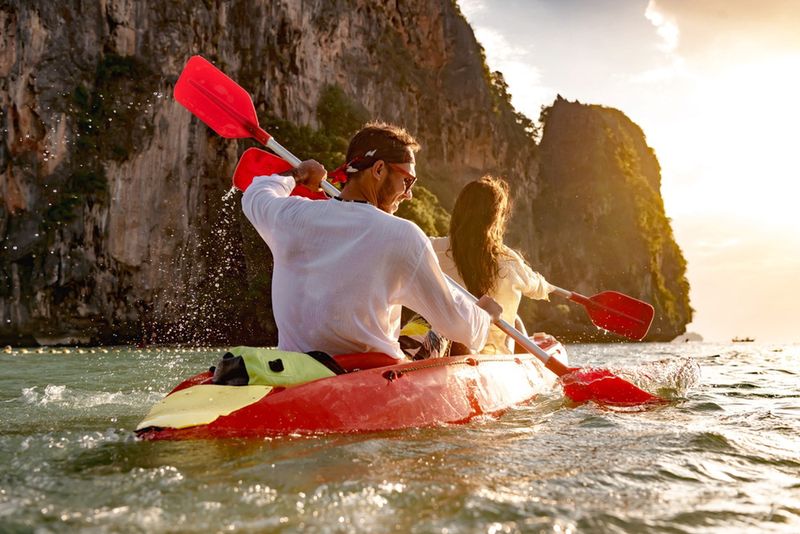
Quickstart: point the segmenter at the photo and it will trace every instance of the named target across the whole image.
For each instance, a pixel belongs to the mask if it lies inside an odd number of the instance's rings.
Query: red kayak
[[[365,369],[365,360],[357,355],[336,356],[336,360],[349,372],[289,387],[211,385],[212,372],[201,373],[181,383],[148,416],[137,428],[137,435],[144,440],[252,437],[301,434],[367,432],[463,423],[481,415],[498,415],[510,407],[533,399],[551,390],[557,378],[530,354],[457,356],[407,362]],[[536,342],[544,351],[566,362],[566,352],[561,344],[551,337]],[[205,411],[210,405],[217,412],[209,416]]]

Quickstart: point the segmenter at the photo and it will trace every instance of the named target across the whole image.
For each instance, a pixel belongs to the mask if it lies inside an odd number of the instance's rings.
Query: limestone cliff
[[[657,310],[648,339],[667,341],[684,332],[686,324],[691,321],[685,260],[673,236],[660,193],[660,166],[641,129],[618,110],[559,99],[543,113],[544,131],[541,146],[539,189],[533,207],[536,235],[532,258],[534,265],[555,284],[588,295],[601,290],[617,290],[651,303]],[[529,304],[525,309],[537,319],[536,326],[569,339],[589,340],[610,339],[589,324],[581,307],[561,302]]]
[[[610,277],[624,285],[634,276],[639,296],[662,298],[651,290],[659,277],[669,279],[673,255],[654,256],[647,243],[627,252],[628,265],[598,257],[573,271],[568,250],[544,251],[549,239],[583,240],[571,218],[557,217],[543,221],[533,204],[553,197],[557,182],[542,174],[549,191],[539,191],[539,150],[531,136],[530,122],[512,110],[501,75],[487,71],[480,46],[452,0],[243,0],[197,2],[109,0],[57,4],[43,0],[0,1],[0,343],[98,343],[166,341],[270,343],[276,340],[269,304],[270,253],[239,214],[238,198],[223,202],[237,158],[250,142],[223,140],[191,116],[170,95],[187,57],[201,53],[251,92],[263,125],[302,157],[335,156],[342,133],[326,99],[332,94],[362,116],[400,123],[416,134],[424,147],[419,156],[420,183],[449,208],[462,184],[486,172],[505,175],[512,185],[517,206],[509,238],[554,280],[599,288]],[[609,210],[623,209],[634,221],[639,206],[607,197]],[[580,250],[587,258],[600,251],[599,245],[587,241]],[[685,299],[686,287],[665,285],[680,299]],[[683,315],[667,323],[677,328]]]
[[[237,213],[236,201],[222,202],[237,157],[249,143],[222,140],[171,99],[173,85],[188,56],[201,53],[252,92],[260,117],[275,116],[295,124],[318,128],[317,104],[326,87],[335,86],[375,117],[403,124],[418,135],[425,148],[420,157],[421,182],[445,200],[466,181],[487,170],[509,175],[521,198],[530,198],[536,184],[536,147],[492,82],[471,29],[450,0],[369,1],[351,0],[185,2],[112,0],[65,3],[14,0],[0,3],[0,194],[0,343],[164,341],[269,342],[276,338],[269,311],[269,256]],[[523,224],[518,235],[529,233]]]

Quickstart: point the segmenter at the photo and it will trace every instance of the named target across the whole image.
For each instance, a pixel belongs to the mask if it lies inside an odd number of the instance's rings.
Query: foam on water
[[[42,407],[50,405],[66,407],[72,410],[77,410],[107,405],[128,406],[139,406],[160,400],[163,396],[163,392],[138,392],[132,393],[119,391],[115,392],[90,392],[71,390],[64,385],[54,385],[50,384],[45,386],[42,392],[38,386],[22,389],[20,400],[25,403]]]

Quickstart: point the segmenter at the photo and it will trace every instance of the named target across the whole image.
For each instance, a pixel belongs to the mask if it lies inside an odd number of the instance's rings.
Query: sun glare
[[[791,56],[753,64],[738,64],[714,75],[697,80],[695,97],[686,120],[692,125],[677,142],[678,146],[665,148],[671,157],[688,159],[694,163],[682,165],[695,175],[685,184],[691,188],[678,195],[685,202],[692,196],[694,207],[732,212],[761,221],[782,224],[796,220],[797,200],[800,196],[800,165],[796,157],[797,130],[800,126],[800,107],[797,96],[800,92],[800,56]]]

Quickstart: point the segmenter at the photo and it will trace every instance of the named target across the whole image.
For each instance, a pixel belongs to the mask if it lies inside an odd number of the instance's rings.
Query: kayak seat
[[[358,353],[335,355],[333,357],[336,362],[344,369],[348,372],[350,372],[394,365],[405,362],[405,360],[395,358],[383,353],[372,352],[370,353]]]

